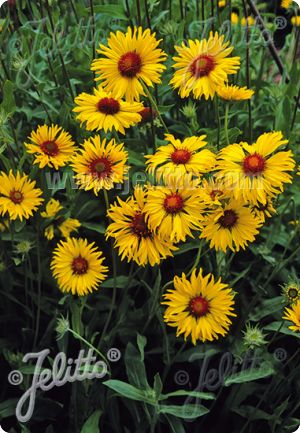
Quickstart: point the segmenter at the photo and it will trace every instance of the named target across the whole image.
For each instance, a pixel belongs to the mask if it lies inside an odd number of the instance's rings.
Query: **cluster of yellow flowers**
[[[173,255],[178,248],[177,244],[196,235],[210,242],[210,247],[222,251],[243,249],[255,239],[263,222],[275,212],[272,202],[283,189],[284,184],[291,182],[291,172],[295,165],[291,151],[278,150],[287,143],[280,132],[269,132],[260,136],[254,144],[244,142],[228,145],[216,154],[208,149],[205,135],[189,137],[181,140],[168,133],[164,136],[167,144],[158,148],[153,155],[145,155],[147,170],[154,182],[135,187],[133,194],[126,201],[119,199],[108,208],[109,225],[105,237],[113,237],[121,259],[133,260],[140,266],[159,264],[161,260]],[[98,52],[102,57],[93,61],[92,68],[101,84],[92,94],[82,93],[75,99],[77,119],[90,131],[117,131],[125,135],[124,130],[142,121],[144,106],[140,101],[141,96],[150,96],[148,88],[161,82],[160,76],[166,67],[162,63],[168,56],[158,47],[160,43],[150,31],[139,27],[122,32],[111,33],[106,46],[101,44]],[[73,170],[75,181],[81,189],[93,191],[96,196],[102,190],[109,190],[126,179],[128,154],[123,145],[114,139],[108,140],[97,135],[85,140],[81,147],[77,147],[69,134],[56,125],[43,125],[33,132],[25,145],[28,153],[35,155],[34,163],[41,168],[48,166],[57,170],[69,162]],[[166,322],[178,328],[177,334],[192,335],[192,342],[212,340],[226,334],[231,322],[228,316],[233,316],[233,291],[211,275],[203,276],[201,269],[197,276],[194,270],[189,281],[185,274],[174,279],[175,288],[166,293],[164,302],[168,307],[165,314]],[[217,33],[211,33],[208,39],[192,40],[175,47],[177,54],[174,58],[175,72],[170,83],[183,99],[191,95],[198,99],[220,97],[228,101],[251,99],[253,90],[228,84],[228,75],[237,73],[240,66],[240,57],[229,57],[234,49]],[[51,268],[61,290],[84,296],[95,289],[105,279],[108,269],[103,264],[102,252],[84,239],[69,236],[81,226],[78,220],[60,218],[62,206],[57,200],[51,199],[41,216],[49,222],[45,234],[48,239],[54,239],[56,226],[65,240],[60,242],[54,252]],[[2,214],[8,213],[11,219],[29,218],[42,202],[42,191],[25,175],[18,173],[16,177],[11,172],[0,176],[0,208]]]

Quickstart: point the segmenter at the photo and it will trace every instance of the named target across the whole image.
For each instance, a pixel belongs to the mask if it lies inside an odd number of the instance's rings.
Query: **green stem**
[[[37,245],[36,243],[37,249],[37,262],[38,270],[37,281],[38,289],[37,306],[36,325],[35,330],[33,347],[35,348],[36,347],[39,331],[40,324],[41,304],[41,283],[42,279],[41,266],[40,242],[39,235],[40,237],[39,223],[37,225]]]
[[[154,108],[164,128],[167,133],[169,133],[169,131],[159,111],[158,107],[147,86],[142,82],[141,83],[145,91],[150,103],[152,109]]]
[[[227,145],[229,145],[228,127],[229,118],[228,120],[229,114],[229,104],[227,103],[225,107],[225,113],[224,128],[225,136]]]
[[[112,255],[113,273],[113,291],[111,303],[108,315],[101,335],[100,342],[100,346],[106,333],[110,322],[111,320],[112,314],[115,307],[116,299],[116,287],[117,269],[116,256],[116,252],[114,248],[114,244],[112,239],[111,242],[111,251]],[[109,201],[107,192],[104,188],[103,192],[107,211],[109,210]]]

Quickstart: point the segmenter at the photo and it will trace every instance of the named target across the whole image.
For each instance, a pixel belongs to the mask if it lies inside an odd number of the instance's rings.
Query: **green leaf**
[[[99,424],[100,417],[102,413],[102,411],[100,410],[96,410],[87,420],[83,426],[81,430],[81,433],[100,433]]]
[[[154,400],[150,398],[149,394],[145,391],[139,389],[125,382],[118,380],[109,380],[102,383],[104,384],[104,385],[116,392],[120,395],[130,399],[132,400],[141,401],[151,404],[154,404]]]
[[[128,283],[129,280],[130,282],[130,287],[132,287],[138,285],[139,283],[138,281],[134,279],[130,279],[126,276],[117,276],[117,279],[111,278],[105,281],[101,284],[101,287],[109,288],[113,288],[114,286],[114,279],[115,281],[116,287],[121,288],[125,288]]]
[[[208,413],[209,411],[206,407],[202,405],[197,405],[187,404],[182,406],[174,405],[163,405],[159,406],[159,413],[168,414],[174,415],[175,416],[179,418],[188,419],[195,419],[200,417]]]
[[[157,400],[160,400],[161,394],[163,387],[163,386],[159,373],[156,373],[154,377],[154,384],[153,386],[155,394]]]
[[[265,326],[263,329],[267,331],[272,331],[298,338],[299,340],[300,338],[300,334],[292,331],[292,330],[289,329],[289,326],[292,324],[287,321],[286,320],[283,324],[281,321],[275,321]]]
[[[6,114],[12,114],[16,109],[16,105],[14,95],[14,85],[11,81],[7,80],[6,80],[3,87],[3,99],[2,103],[0,107],[4,110]]]
[[[182,424],[182,421],[174,416],[165,414],[165,418],[166,418],[170,426],[171,430],[172,433],[185,433],[185,430]]]
[[[129,342],[126,348],[125,355],[125,361],[127,376],[130,383],[140,389],[151,390],[147,380],[147,376],[145,367],[144,362],[144,346],[146,343],[146,339],[138,334],[137,340],[138,338],[139,352],[133,344]]]
[[[122,5],[118,5],[114,4],[112,5],[96,5],[94,8],[94,12],[97,13],[107,15],[111,18],[116,18],[122,20],[126,20],[128,19],[125,13],[124,9]]]
[[[236,373],[226,378],[224,382],[225,386],[229,386],[233,384],[249,382],[256,380],[265,378],[270,376],[274,374],[276,372],[275,371],[271,363],[267,361],[264,361],[259,368],[251,368],[247,370]]]
[[[81,226],[90,230],[96,232],[100,234],[105,234],[106,229],[104,224],[103,223],[81,222]]]
[[[186,396],[202,399],[210,400],[214,400],[215,399],[215,395],[213,393],[193,391],[183,390],[178,390],[173,392],[165,394],[161,394],[161,396],[160,400],[164,400],[169,398],[171,397]]]

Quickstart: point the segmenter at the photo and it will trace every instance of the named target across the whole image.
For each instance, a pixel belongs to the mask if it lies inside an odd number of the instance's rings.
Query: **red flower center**
[[[131,225],[131,229],[134,234],[141,238],[147,238],[151,236],[151,232],[149,229],[145,219],[145,214],[143,213],[137,213],[133,218]]]
[[[238,216],[236,212],[232,210],[225,210],[224,213],[224,215],[219,218],[218,223],[223,227],[229,229],[233,227],[236,223],[238,220]]]
[[[128,52],[120,57],[118,64],[118,68],[122,76],[126,77],[131,78],[135,77],[140,71],[142,66],[142,63],[140,55],[135,52]]]
[[[97,107],[98,111],[99,111],[104,114],[111,115],[113,115],[119,112],[120,110],[120,105],[118,101],[113,98],[103,98],[98,102]]]
[[[179,164],[185,164],[190,160],[191,156],[191,152],[185,149],[177,149],[171,154],[171,158],[174,163],[178,165]]]
[[[217,190],[213,190],[210,192],[210,196],[212,200],[213,200],[217,199],[215,198],[222,195],[222,192],[223,191],[219,190],[215,189]]]
[[[190,71],[196,78],[200,78],[206,76],[208,76],[215,68],[215,61],[213,57],[209,55],[200,55],[194,60],[190,66]]]
[[[209,309],[209,304],[207,300],[201,296],[197,296],[197,297],[191,299],[189,303],[189,309],[192,315],[196,317],[201,317],[207,314],[207,313]]]
[[[88,268],[88,264],[87,260],[80,256],[76,257],[78,258],[73,259],[72,265],[72,269],[74,274],[81,275],[87,273]]]
[[[55,156],[59,153],[59,149],[57,144],[53,141],[44,141],[40,146],[42,150],[46,155],[51,156]]]
[[[149,122],[153,119],[156,118],[157,114],[155,110],[154,110],[149,107],[144,107],[139,113],[141,116],[142,117],[141,121],[147,123],[145,122]]]
[[[174,193],[167,196],[164,201],[164,207],[167,213],[175,214],[179,212],[183,209],[184,205],[184,201],[181,195],[177,193]]]
[[[24,196],[22,192],[20,191],[14,190],[10,192],[10,198],[12,202],[16,204],[20,204],[23,200]]]
[[[99,178],[104,178],[109,176],[112,172],[112,165],[110,161],[106,158],[98,158],[90,163],[89,167],[90,173]]]
[[[245,173],[249,175],[256,175],[262,173],[265,167],[265,159],[257,153],[253,153],[255,154],[249,155],[244,159],[243,164],[243,168]]]

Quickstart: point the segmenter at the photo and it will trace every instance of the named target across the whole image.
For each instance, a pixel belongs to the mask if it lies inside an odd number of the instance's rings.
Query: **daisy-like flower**
[[[61,233],[62,237],[67,238],[71,236],[69,235],[73,232],[77,232],[78,229],[81,225],[80,221],[78,219],[70,218],[65,219],[62,223],[58,225],[58,228]]]
[[[24,174],[22,175],[18,171],[15,177],[11,170],[8,175],[2,171],[0,174],[0,212],[2,216],[8,213],[10,220],[20,219],[22,222],[23,218],[27,219],[30,218],[44,200],[41,198],[42,192],[39,188],[35,188],[36,182],[30,180],[28,176]]]
[[[295,302],[300,301],[300,287],[299,283],[295,282],[296,281],[292,281],[287,284],[286,284],[282,287],[283,291],[283,295],[285,298],[287,302],[287,303],[292,304],[297,303]]]
[[[176,243],[185,240],[187,236],[193,237],[192,230],[199,230],[201,218],[201,210],[203,206],[201,198],[201,193],[198,180],[193,180],[191,175],[185,174],[178,179],[175,177],[169,177],[167,186],[153,186],[148,188],[148,192],[147,201],[144,209],[146,214],[149,225],[152,230],[157,231],[158,235],[163,239],[169,240]]]
[[[129,103],[114,97],[111,92],[106,92],[101,87],[97,89],[94,87],[94,95],[82,93],[74,99],[77,106],[72,110],[77,113],[78,113],[77,118],[82,124],[86,121],[86,129],[90,131],[95,130],[100,131],[102,128],[105,132],[115,130],[125,135],[125,128],[128,128],[140,122],[142,118],[140,112],[143,108],[143,104],[136,102]]]
[[[98,285],[106,279],[108,268],[102,264],[104,260],[102,253],[96,246],[94,242],[90,243],[85,239],[68,238],[66,241],[61,241],[57,246],[53,253],[53,257],[51,263],[51,268],[53,275],[57,281],[60,289],[64,292],[71,292],[73,295],[84,296],[97,289]]]
[[[159,238],[155,231],[151,230],[147,222],[144,210],[145,204],[147,200],[147,193],[139,186],[135,188],[133,197],[131,197],[125,202],[118,197],[118,202],[110,207],[108,215],[112,222],[108,227],[106,233],[107,238],[112,236],[115,240],[115,245],[119,250],[119,254],[122,260],[126,257],[128,262],[134,260],[140,266],[144,266],[149,263],[152,266],[159,264],[161,260],[172,255],[172,251],[177,249],[170,241],[166,241]]]
[[[282,192],[284,183],[291,183],[291,175],[286,172],[294,170],[295,162],[291,151],[282,151],[276,152],[279,147],[288,143],[288,140],[284,140],[281,131],[262,134],[252,146],[244,142],[230,145],[221,150],[217,167],[219,171],[219,175],[225,179],[227,183],[232,185],[232,194],[237,199],[241,198],[246,202],[256,205],[259,203],[266,204],[268,198],[278,194]]]
[[[216,31],[215,35],[211,32],[209,39],[197,40],[189,40],[187,47],[183,42],[181,46],[176,46],[175,48],[179,56],[173,58],[176,63],[172,66],[177,69],[170,83],[175,88],[179,88],[179,95],[183,98],[188,96],[192,92],[195,98],[201,98],[203,95],[206,99],[214,97],[217,87],[226,81],[229,74],[234,74],[239,70],[240,61],[240,57],[228,57],[233,50],[233,47],[228,47],[229,42],[224,43],[224,35],[220,37]]]
[[[151,33],[149,29],[144,30],[140,27],[132,30],[129,26],[126,33],[119,31],[110,34],[108,41],[108,46],[100,45],[100,49],[97,51],[102,57],[93,61],[91,69],[100,75],[96,80],[101,80],[103,86],[108,91],[112,91],[116,98],[121,98],[124,96],[127,101],[140,100],[140,95],[145,95],[142,84],[142,82],[149,86],[153,86],[153,83],[158,84],[161,82],[160,75],[166,67],[160,62],[166,60],[166,55],[162,50],[158,48],[160,41],[156,40],[155,33]]]
[[[163,304],[168,306],[164,315],[164,321],[170,326],[177,328],[176,336],[184,334],[185,341],[190,335],[194,346],[199,339],[201,342],[217,340],[220,336],[224,337],[228,332],[232,322],[230,316],[236,317],[234,310],[234,295],[232,290],[228,285],[221,282],[221,279],[215,281],[214,276],[210,274],[203,276],[201,268],[197,276],[196,270],[194,270],[189,281],[183,272],[181,278],[175,275],[174,282],[174,289],[170,289],[164,296]]]
[[[232,200],[221,208],[216,208],[214,212],[209,213],[204,219],[202,223],[202,231],[199,238],[204,238],[210,241],[210,248],[214,248],[225,252],[228,248],[235,252],[245,248],[249,242],[253,242],[258,233],[257,229],[261,226],[262,222],[256,218],[248,207],[244,206],[239,202]]]
[[[117,145],[114,139],[107,142],[106,139],[101,140],[100,136],[96,136],[84,141],[83,148],[74,156],[71,165],[75,173],[75,179],[80,188],[87,190],[93,190],[96,196],[102,188],[108,190],[113,188],[115,183],[123,183],[128,167],[126,166],[128,154],[124,149],[123,143]]]
[[[230,101],[237,101],[251,99],[254,93],[254,91],[245,87],[240,87],[233,85],[224,84],[224,85],[218,87],[217,90],[217,94],[223,99]]]
[[[291,6],[292,2],[292,0],[281,0],[281,8],[287,9]]]
[[[274,208],[271,200],[268,200],[265,204],[259,203],[256,205],[251,207],[252,210],[255,216],[260,219],[263,223],[266,221],[266,218],[270,218],[275,214],[277,213],[275,208]]]
[[[147,171],[153,175],[155,175],[158,182],[163,176],[163,179],[167,179],[169,175],[173,175],[180,176],[186,173],[192,173],[195,175],[199,176],[210,171],[214,168],[216,161],[215,155],[209,149],[203,149],[207,143],[204,139],[207,137],[204,135],[197,137],[195,136],[187,138],[181,141],[170,134],[165,134],[165,140],[169,142],[169,144],[159,147],[156,151],[154,155],[149,155],[145,156],[147,160]]]
[[[51,198],[46,205],[45,210],[46,211],[41,212],[41,217],[51,219],[49,218],[54,218],[58,213],[59,211],[63,209],[63,207],[57,199]]]
[[[292,26],[293,25],[297,27],[300,27],[300,17],[299,15],[297,16],[293,16],[291,19]]]
[[[26,150],[30,154],[35,154],[34,164],[38,164],[40,169],[46,166],[55,168],[57,170],[61,167],[66,165],[74,154],[75,150],[74,142],[70,134],[66,132],[60,127],[56,125],[49,127],[45,125],[37,127],[37,131],[33,131],[28,139],[32,142],[30,143],[25,143]]]
[[[293,323],[293,325],[289,326],[289,329],[295,332],[300,332],[300,299],[298,302],[290,307],[285,309],[283,319],[289,321]]]
[[[231,191],[227,189],[225,183],[221,179],[217,179],[213,177],[206,179],[202,179],[200,187],[202,194],[202,199],[206,206],[210,208],[213,207],[222,205],[222,201],[230,197]]]

